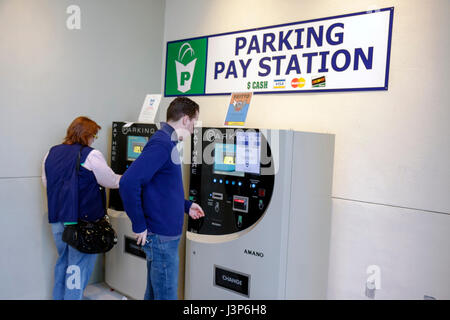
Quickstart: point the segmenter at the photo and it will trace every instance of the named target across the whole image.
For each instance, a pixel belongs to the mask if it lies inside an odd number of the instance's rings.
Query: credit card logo
[[[292,88],[303,88],[305,84],[305,79],[303,78],[294,78],[293,80],[292,78],[291,84]]]
[[[276,79],[278,80],[274,80],[274,89],[280,89],[285,88],[285,86],[286,80],[284,79]]]
[[[317,77],[319,78],[312,79],[312,87],[325,87],[326,85],[326,80],[325,76],[321,76],[323,77]]]

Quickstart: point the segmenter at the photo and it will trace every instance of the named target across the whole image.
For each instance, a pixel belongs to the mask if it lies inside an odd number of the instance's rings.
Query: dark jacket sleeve
[[[188,200],[185,200],[184,207],[185,209],[185,213],[189,213],[190,208],[192,204],[192,202]]]

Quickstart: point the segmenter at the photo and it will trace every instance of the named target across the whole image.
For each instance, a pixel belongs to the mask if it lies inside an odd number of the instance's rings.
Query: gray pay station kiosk
[[[189,219],[186,243],[185,299],[326,299],[331,215],[331,194],[333,170],[334,135],[280,130],[239,129],[231,128],[195,128],[191,146],[190,199],[200,204],[205,212],[205,217],[199,220]]]

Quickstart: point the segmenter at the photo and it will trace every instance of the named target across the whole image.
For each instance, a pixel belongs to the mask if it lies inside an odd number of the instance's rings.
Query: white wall
[[[375,299],[423,299],[425,294],[441,299],[450,299],[450,252],[448,248],[450,237],[450,130],[448,124],[450,117],[449,98],[449,55],[450,3],[446,0],[421,1],[417,0],[385,1],[368,0],[352,1],[287,1],[251,0],[247,1],[167,0],[166,4],[164,42],[169,41],[324,17],[394,6],[395,10],[393,26],[389,86],[389,91],[298,94],[257,95],[253,97],[246,125],[250,127],[266,127],[332,133],[336,135],[333,192],[333,216],[328,295],[329,299],[365,299],[366,268],[371,265],[380,266],[382,286],[375,294]],[[200,119],[205,126],[222,126],[229,101],[229,96],[193,97],[201,106]],[[163,99],[159,115],[160,121],[165,119],[165,110],[172,99]]]
[[[50,299],[53,282],[53,267],[56,260],[56,252],[47,218],[45,195],[40,179],[42,158],[51,146],[60,143],[70,122],[79,115],[86,115],[99,123],[103,127],[94,146],[102,152],[109,161],[110,156],[111,126],[112,121],[135,120],[147,93],[159,92],[161,88],[160,80],[162,55],[164,10],[165,2],[161,0],[76,0],[1,0],[0,6],[0,118],[2,122],[0,129],[1,140],[0,145],[0,251],[2,257],[0,261],[0,299]],[[76,3],[81,9],[81,30],[70,31],[66,27],[67,18],[66,7]],[[99,281],[103,278],[101,256],[92,280]]]

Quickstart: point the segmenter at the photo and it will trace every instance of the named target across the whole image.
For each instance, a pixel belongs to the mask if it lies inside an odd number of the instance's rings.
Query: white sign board
[[[189,59],[197,59],[195,69],[185,75],[192,83],[181,92],[171,88],[171,75],[166,72],[166,96],[228,94],[235,92],[251,91],[255,93],[273,93],[360,90],[388,90],[388,84],[390,49],[394,8],[383,9],[349,14],[242,31],[176,41],[168,43],[168,56],[167,63],[171,63],[169,52],[187,44],[192,46],[194,54],[189,55]],[[204,85],[194,86],[199,81]],[[205,67],[200,62],[205,60]]]
[[[145,123],[154,123],[154,121],[161,99],[161,94],[156,94],[152,95],[148,94],[145,98],[140,114],[138,120],[138,122]]]

